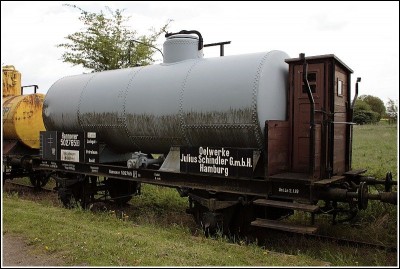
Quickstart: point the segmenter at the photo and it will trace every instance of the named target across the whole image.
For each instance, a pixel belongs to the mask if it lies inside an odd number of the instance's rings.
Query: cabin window
[[[343,96],[343,81],[342,81],[338,79],[337,82],[337,95],[339,96]]]
[[[309,83],[310,87],[312,93],[316,93],[316,87],[317,73],[315,72],[309,72],[311,73],[307,73],[307,79]],[[306,86],[303,82],[302,89],[303,94],[308,92],[307,84]]]
[[[310,82],[308,83],[312,82],[316,82],[316,73],[308,73],[307,76],[307,80]]]

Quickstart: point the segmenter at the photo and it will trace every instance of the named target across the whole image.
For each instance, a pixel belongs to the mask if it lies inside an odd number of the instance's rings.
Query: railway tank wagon
[[[358,79],[354,100],[350,100],[351,69],[334,55],[290,58],[282,50],[233,56],[223,56],[223,46],[226,42],[205,45],[199,31],[184,31],[166,35],[162,64],[65,77],[54,83],[46,96],[43,107],[43,118],[47,131],[42,133],[42,158],[34,161],[35,169],[56,171],[60,198],[67,206],[73,197],[83,205],[108,197],[118,202],[127,202],[132,195],[140,194],[140,182],[176,188],[181,195],[189,197],[189,211],[202,226],[208,230],[243,231],[251,225],[313,234],[317,229],[313,225],[315,213],[331,212],[335,221],[338,212],[346,212],[351,218],[359,209],[365,209],[370,199],[397,204],[397,193],[391,192],[393,182],[390,173],[382,180],[362,176],[365,170],[351,171],[352,112],[354,101],[358,93]],[[294,225],[276,220],[292,214],[295,210],[311,212],[311,226]],[[203,48],[212,45],[221,45],[221,58],[203,58]],[[384,184],[386,191],[375,194],[368,193],[368,184]],[[348,209],[341,208],[340,204],[348,204]],[[317,203],[325,200],[324,207]]]
[[[96,131],[104,142],[118,152],[130,152],[139,151],[151,153],[168,153],[171,147],[175,145],[190,146],[199,145],[247,148],[262,148],[264,123],[267,120],[284,120],[286,116],[286,107],[287,65],[284,61],[289,55],[280,51],[206,59],[202,58],[202,50],[198,51],[198,40],[189,35],[172,35],[164,44],[164,64],[154,65],[67,77],[61,79],[51,86],[45,100],[43,114],[46,130],[83,131]]]
[[[37,93],[38,85],[21,86],[21,74],[13,65],[2,66],[3,78],[3,85],[2,89],[3,99],[2,101],[3,113],[3,180],[12,179],[18,177],[29,176],[32,184],[36,186],[40,186],[46,184],[46,179],[42,179],[42,175],[32,172],[31,163],[32,156],[39,156],[40,141],[39,140],[39,133],[45,129],[42,117],[42,108],[44,100],[44,94]],[[24,94],[23,91],[25,87],[33,87],[35,91],[31,94]]]

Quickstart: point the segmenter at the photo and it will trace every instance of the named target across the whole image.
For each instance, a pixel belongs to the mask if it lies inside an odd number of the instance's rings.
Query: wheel
[[[65,208],[69,208],[69,209],[73,208],[77,206],[77,203],[75,198],[70,188],[59,188],[58,191],[58,195],[59,199],[62,203]]]
[[[242,236],[246,235],[250,230],[251,221],[255,220],[254,219],[254,205],[244,205],[240,204],[235,207],[235,209],[230,224],[230,230],[231,234]]]
[[[108,178],[106,181],[106,185],[108,190],[108,192],[111,198],[115,202],[120,205],[128,203],[132,198],[132,196],[138,194],[140,189],[140,183],[134,181],[130,181],[112,178]]]
[[[203,231],[205,236],[207,237],[216,235],[218,231],[223,231],[223,216],[221,213],[213,212],[209,211],[208,208],[202,205],[198,202],[196,201],[192,201],[192,204],[187,212],[192,214],[195,221],[199,228],[200,226]]]
[[[238,206],[236,205],[214,211],[211,211],[206,207],[202,205],[196,201],[192,201],[192,205],[187,212],[192,214],[197,225],[202,229],[206,237],[218,235],[220,233],[226,235],[233,235],[238,232],[243,231],[242,226],[243,223],[238,220],[242,218],[240,218],[238,208]]]
[[[87,208],[90,203],[93,202],[93,189],[89,181],[89,176],[83,177],[78,177],[78,179],[72,178],[71,180],[76,181],[70,185],[64,186],[60,186],[58,189],[58,195],[60,200],[66,208],[73,208],[79,206],[83,208]]]
[[[36,172],[32,174],[31,174],[29,178],[30,179],[30,183],[36,188],[41,188],[45,186],[48,182],[50,178],[50,173],[40,172]]]

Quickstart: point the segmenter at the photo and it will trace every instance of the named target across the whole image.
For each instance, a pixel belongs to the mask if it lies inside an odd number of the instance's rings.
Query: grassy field
[[[355,169],[364,168],[368,170],[367,174],[380,178],[384,178],[387,172],[391,171],[394,179],[397,179],[398,173],[398,158],[399,154],[398,149],[398,134],[397,125],[390,125],[386,123],[382,123],[378,125],[358,125],[354,126],[353,151],[353,162],[352,167]]]
[[[90,212],[77,209],[69,210],[62,208],[56,198],[44,200],[28,197],[24,194],[12,192],[3,192],[3,233],[23,235],[38,252],[47,253],[61,257],[69,265],[83,264],[91,266],[325,266],[394,266],[398,264],[397,254],[374,249],[365,249],[318,241],[279,233],[274,231],[266,233],[266,240],[249,242],[241,238],[228,239],[223,236],[207,239],[196,226],[190,215],[185,214],[188,198],[181,198],[175,190],[156,186],[143,185],[142,195],[132,199],[130,207],[116,208],[100,204]],[[367,175],[383,178],[387,171],[392,171],[394,178],[398,176],[397,126],[390,125],[374,125],[372,126],[355,126],[353,148],[353,168],[368,168]],[[398,216],[396,207],[370,201],[368,209],[362,212],[351,222],[331,226],[330,219],[319,216],[316,220],[321,223],[321,233],[390,244],[397,244],[398,232],[397,224]]]
[[[81,210],[69,210],[52,206],[48,206],[6,195],[4,199],[4,214],[5,232],[28,235],[30,244],[37,246],[39,251],[53,253],[63,258],[68,265],[85,264],[92,266],[197,266],[216,265],[232,266],[243,265],[250,266],[327,265],[325,263],[303,255],[297,256],[284,255],[266,250],[255,245],[248,245],[232,244],[223,239],[209,239],[202,236],[193,236],[188,228],[177,224],[167,227],[151,224],[142,225],[120,218],[116,218],[114,212],[94,213]]]

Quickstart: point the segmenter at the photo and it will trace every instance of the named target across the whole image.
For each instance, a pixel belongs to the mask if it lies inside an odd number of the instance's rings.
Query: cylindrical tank
[[[40,145],[39,136],[40,138],[40,131],[45,131],[42,115],[42,109],[45,95],[36,93],[36,94],[3,97],[3,139],[15,140],[21,142],[30,148],[35,149],[39,149]]]
[[[47,130],[80,131],[96,131],[104,142],[112,146],[114,150],[122,152],[137,151],[156,153],[168,152],[173,145],[257,148],[262,148],[265,120],[286,120],[287,72],[288,68],[284,60],[289,56],[281,50],[243,55],[192,59],[170,63],[72,76],[63,78],[54,83],[46,95],[43,110],[44,122]]]

